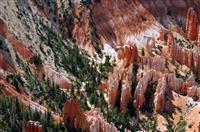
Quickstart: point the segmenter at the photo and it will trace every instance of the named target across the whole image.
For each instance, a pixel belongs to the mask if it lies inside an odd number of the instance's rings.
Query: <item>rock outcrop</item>
[[[64,105],[64,119],[66,119],[70,121],[71,125],[75,128],[81,128],[87,130],[89,129],[89,124],[86,120],[86,118],[84,114],[84,112],[80,107],[80,105],[78,101],[74,101],[73,100],[69,101],[66,101]]]
[[[198,79],[199,77],[200,79],[200,55],[199,48],[196,46],[192,46],[192,45],[190,42],[189,45],[193,47],[191,48],[181,46],[181,44],[177,43],[172,44],[174,40],[173,35],[169,35],[168,38],[167,44],[168,48],[168,51],[171,57],[180,63],[180,64],[185,65],[191,69],[196,73]],[[181,43],[183,43],[182,41]]]
[[[132,97],[132,78],[131,80],[132,74],[132,67],[129,68],[129,70],[128,68],[126,72],[125,70],[122,74],[121,87],[121,93],[120,104],[120,108],[123,110],[127,108],[129,102],[131,97]]]
[[[134,94],[134,107],[137,108],[141,108],[146,101],[145,98],[145,96],[150,84],[153,82],[159,81],[158,82],[156,89],[154,100],[154,104],[155,110],[159,113],[165,112],[166,104],[167,97],[166,97],[169,92],[170,91],[174,91],[182,95],[187,95],[198,99],[200,97],[199,94],[198,88],[194,87],[193,87],[195,83],[194,78],[193,76],[189,77],[185,82],[181,78],[177,78],[174,74],[169,73],[169,74],[161,72],[154,70],[147,70],[143,75],[143,76],[139,81]]]
[[[110,124],[104,119],[102,114],[99,109],[92,107],[90,111],[83,111],[80,107],[79,103],[76,101],[70,100],[72,101],[66,101],[65,105],[64,106],[64,118],[69,120],[73,127],[78,128],[82,128],[80,129],[86,130],[90,132],[105,132],[109,131],[116,132],[118,131],[116,127],[112,124]]]
[[[108,94],[109,101],[112,106],[114,106],[119,97],[120,99],[120,107],[121,109],[125,109],[128,105],[130,99],[132,95],[132,82],[131,78],[132,74],[133,62],[137,62],[139,59],[137,48],[135,45],[126,45],[128,46],[121,47],[117,50],[118,58],[117,65],[118,66],[114,67],[113,73],[109,73],[108,82],[107,80],[108,91],[107,96]]]
[[[167,87],[166,78],[165,76],[163,77],[162,78],[158,80],[158,84],[156,90],[155,98],[154,101],[155,107],[155,111],[158,113],[162,113],[164,110],[165,109],[166,95]]]
[[[91,110],[90,111],[86,111],[85,113],[86,119],[90,124],[90,126],[89,131],[92,132],[118,132],[117,128],[111,123],[110,125],[103,117],[103,115],[98,108],[91,108]]]
[[[199,87],[195,86],[191,87],[190,86],[187,90],[187,92],[188,96],[192,97],[196,100],[198,100],[200,97],[200,91]]]
[[[109,73],[109,75],[107,83],[108,88],[107,93],[108,91],[107,95],[108,93],[109,103],[112,105],[110,106],[114,106],[115,105],[117,100],[120,95],[118,94],[120,94],[119,91],[119,84],[121,79],[120,74],[122,74],[122,73],[119,69],[115,67],[113,71],[113,73]]]
[[[27,122],[26,127],[26,132],[42,132],[42,125],[40,125],[40,122],[31,121],[31,120]]]
[[[136,108],[140,108],[142,107],[144,102],[145,102],[145,94],[148,88],[150,88],[147,86],[151,83],[149,82],[154,82],[158,80],[160,76],[158,71],[158,73],[157,74],[155,70],[151,70],[146,72],[145,72],[143,76],[139,81],[137,86],[135,90],[134,97],[134,107]]]
[[[123,62],[123,67],[125,68],[129,66],[134,62],[137,62],[139,60],[138,51],[138,50],[136,46],[137,45],[131,44],[129,45],[128,45],[121,47],[117,50],[118,58],[119,60]]]
[[[193,8],[189,8],[187,12],[186,28],[186,30],[187,38],[191,41],[197,40],[198,32],[198,20],[196,10],[195,12]]]
[[[52,83],[59,86],[62,89],[70,89],[72,85],[71,84],[71,83],[65,76],[60,73],[56,71],[50,67],[44,64],[40,64],[42,65],[34,66],[36,65],[31,65],[31,68],[36,75],[37,79],[40,80],[47,80],[45,81],[49,80]]]
[[[190,49],[184,48],[176,44],[175,44],[172,49],[172,51],[171,56],[181,64],[183,64],[187,66],[191,69],[194,70],[194,71],[197,75],[198,78],[200,78],[200,69],[199,71],[200,65],[200,60],[199,62],[200,58],[199,49],[196,47],[195,47],[192,49]]]
[[[145,56],[140,58],[142,59],[141,60],[140,67],[145,70],[152,69],[162,72],[166,71],[165,70],[165,65],[166,61],[164,57],[160,56],[156,56],[152,57],[148,56],[149,57]]]

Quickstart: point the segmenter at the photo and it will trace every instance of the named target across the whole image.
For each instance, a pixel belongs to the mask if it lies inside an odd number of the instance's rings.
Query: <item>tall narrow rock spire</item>
[[[187,38],[191,41],[193,41],[197,39],[198,31],[197,26],[198,28],[198,21],[197,14],[193,8],[189,8],[187,12],[186,28],[186,30]]]

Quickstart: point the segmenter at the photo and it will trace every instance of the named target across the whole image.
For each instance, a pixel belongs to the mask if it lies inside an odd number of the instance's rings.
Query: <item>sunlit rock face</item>
[[[117,54],[118,56],[119,62],[122,62],[123,63],[123,67],[125,68],[131,65],[133,63],[131,62],[136,62],[139,58],[138,54],[138,50],[136,46],[134,45],[127,45],[122,47],[121,47],[117,50]]]
[[[35,73],[38,80],[48,80],[56,85],[57,85],[62,89],[67,89],[71,88],[71,83],[63,74],[56,71],[50,67],[44,64],[40,64],[42,65],[34,66],[36,65],[31,65],[31,67],[34,73]]]
[[[144,69],[152,69],[157,70],[161,72],[164,72],[165,70],[165,65],[166,61],[164,57],[160,56],[149,57],[149,56],[147,57],[141,57],[141,68]]]
[[[110,125],[103,117],[103,115],[100,110],[101,109],[95,108],[91,108],[91,110],[90,111],[86,111],[84,112],[86,117],[86,119],[90,124],[90,126],[89,131],[92,132],[109,132],[107,131],[112,132],[118,132],[117,128],[111,123]]]
[[[131,94],[132,92],[132,82],[131,78],[132,72],[132,67],[129,68],[125,71],[122,73],[121,88],[121,95],[120,104],[120,108],[123,110],[127,108],[129,101],[132,96]]]
[[[100,132],[105,132],[109,131],[116,132],[118,131],[116,127],[112,124],[110,124],[104,119],[102,114],[98,108],[94,108],[92,107],[90,111],[84,111],[80,108],[80,104],[76,101],[70,100],[72,101],[66,101],[64,107],[64,118],[69,120],[72,126],[76,128],[81,128],[90,132],[96,132],[102,131]]]
[[[190,49],[184,48],[182,47],[177,44],[174,44],[172,48],[171,56],[181,64],[183,64],[187,66],[192,69],[193,68],[197,74],[197,77],[200,78],[200,69],[199,71],[200,65],[200,60],[199,62],[200,58],[199,49],[196,47],[192,48],[194,49]],[[170,48],[169,46],[168,48]]]
[[[103,37],[106,42],[112,45],[119,46],[126,45],[130,43],[134,43],[139,47],[140,47],[148,42],[146,41],[150,38],[154,38],[159,37],[160,31],[162,27],[148,11],[137,1],[128,0],[124,1],[118,0],[103,0],[98,3],[95,4],[93,9],[92,9],[94,14],[93,15],[94,21],[96,25],[98,33]]]
[[[26,125],[26,132],[42,132],[42,125],[40,125],[40,122],[30,121],[28,121]]]
[[[174,91],[182,95],[187,95],[193,97],[199,98],[199,94],[197,90],[197,88],[193,87],[195,84],[194,76],[190,76],[185,82],[181,78],[177,78],[174,74],[170,73],[165,73],[154,70],[150,69],[152,70],[148,70],[144,71],[143,77],[140,78],[138,84],[134,93],[134,107],[137,108],[142,108],[142,106],[146,103],[145,96],[149,88],[149,84],[150,84],[153,82],[158,82],[155,93],[153,96],[154,98],[154,107],[156,112],[161,113],[168,109],[167,106],[168,105],[170,101],[166,99],[168,98],[167,97],[171,91]]]
[[[128,45],[120,47],[117,51],[118,61],[115,63],[117,64],[116,67],[114,67],[113,73],[109,73],[109,75],[107,83],[108,88],[107,93],[110,104],[113,106],[117,103],[117,100],[120,100],[120,107],[122,110],[126,108],[132,95],[131,96],[132,88],[132,82],[131,78],[132,74],[133,63],[138,61],[139,59],[137,48],[135,45]]]
[[[189,49],[185,49],[185,48],[178,46],[180,45],[175,45],[171,48],[173,48],[172,51],[171,56],[172,54],[172,58],[173,56],[179,63],[184,64],[189,67],[192,68],[192,66],[195,61],[193,55],[194,55],[194,51]]]
[[[69,120],[72,126],[76,128],[82,128],[87,130],[89,126],[88,122],[86,122],[86,118],[84,114],[84,112],[80,107],[80,105],[78,101],[70,100],[72,101],[66,101],[64,105],[64,118]]]
[[[165,76],[163,77],[162,78],[158,80],[158,84],[156,90],[154,102],[155,106],[155,111],[159,113],[163,112],[165,108],[166,97],[167,85],[166,81],[166,77]]]
[[[189,8],[187,14],[186,27],[186,31],[187,37],[188,39],[193,41],[196,40],[197,40],[198,32],[198,21],[197,14],[194,10],[193,8]]]
[[[146,71],[143,76],[139,81],[134,94],[134,107],[137,108],[141,108],[143,104],[145,101],[145,94],[148,88],[150,88],[147,86],[151,83],[149,82],[154,82],[158,80],[160,75],[159,74],[158,72],[157,74],[155,70],[148,70],[150,71]]]
[[[198,100],[200,97],[200,89],[196,86],[191,86],[193,87],[189,87],[187,90],[188,96],[192,97],[196,100]]]
[[[198,49],[200,49],[200,25],[198,25],[198,32],[197,45]]]
[[[109,77],[107,82],[108,90],[107,89],[108,93],[109,103],[113,106],[115,105],[120,93],[119,92],[119,86],[120,78],[120,74],[122,74],[122,73],[118,68],[114,68],[113,73],[109,73]]]
[[[168,52],[171,57],[172,55],[174,42],[173,34],[171,33],[169,33],[167,38],[167,42]]]

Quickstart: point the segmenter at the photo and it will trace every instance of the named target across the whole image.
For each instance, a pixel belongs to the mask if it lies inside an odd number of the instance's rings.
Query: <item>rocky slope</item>
[[[5,95],[17,98],[26,106],[39,111],[44,114],[49,110],[55,122],[65,125],[70,131],[83,130],[94,132],[123,131],[170,131],[170,129],[177,131],[200,131],[200,101],[200,90],[199,86],[200,72],[200,2],[197,0],[181,0],[177,1],[163,0],[128,0],[124,1],[120,0],[84,0],[80,1],[62,0],[15,0],[13,1],[5,0],[0,2],[0,96]],[[44,122],[38,122],[30,121],[24,124],[26,131],[41,131],[41,127],[46,127]]]

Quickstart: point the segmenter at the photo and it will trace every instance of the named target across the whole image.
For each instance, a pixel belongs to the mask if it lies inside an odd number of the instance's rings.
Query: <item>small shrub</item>
[[[142,56],[145,56],[145,51],[143,47],[142,50]]]
[[[35,64],[37,66],[41,65],[43,62],[40,57],[40,55],[36,54],[38,55],[34,55],[30,60],[30,63]]]

